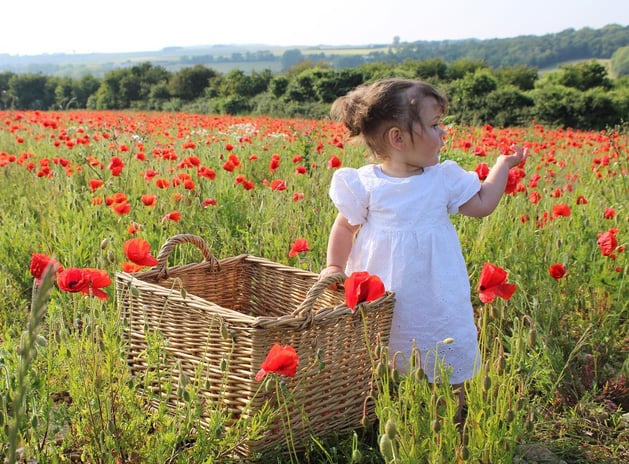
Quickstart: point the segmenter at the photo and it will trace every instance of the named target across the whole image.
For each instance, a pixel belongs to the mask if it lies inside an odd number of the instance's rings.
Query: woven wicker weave
[[[168,357],[169,378],[178,383],[182,376],[197,382],[207,408],[226,407],[236,420],[242,413],[253,414],[275,396],[274,392],[265,392],[254,378],[273,343],[290,344],[298,353],[300,360],[295,378],[283,378],[294,400],[289,406],[292,435],[297,450],[312,435],[321,437],[334,432],[342,433],[358,427],[364,414],[373,416],[373,403],[364,401],[370,391],[374,348],[388,343],[394,300],[392,291],[373,302],[365,303],[353,314],[345,304],[343,289],[330,290],[331,283],[342,283],[345,275],[338,274],[319,281],[316,274],[248,255],[242,255],[219,260],[215,258],[203,240],[195,235],[183,234],[170,237],[159,252],[157,265],[150,270],[133,274],[116,273],[116,291],[125,327],[129,363],[133,373],[138,374],[150,368],[147,359],[147,336],[161,334]],[[236,453],[246,456],[285,444],[286,431],[281,423],[273,423],[260,441],[245,441]],[[201,250],[204,261],[167,268],[167,260],[174,247],[185,243],[193,244]],[[155,381],[150,387],[153,393],[175,407],[179,400],[174,387],[168,395],[162,382]]]

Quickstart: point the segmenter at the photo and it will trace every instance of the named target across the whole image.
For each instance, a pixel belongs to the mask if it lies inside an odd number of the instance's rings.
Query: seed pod
[[[397,434],[397,432],[396,425],[394,420],[391,416],[387,421],[385,425],[385,432],[388,437],[392,440],[394,440]]]

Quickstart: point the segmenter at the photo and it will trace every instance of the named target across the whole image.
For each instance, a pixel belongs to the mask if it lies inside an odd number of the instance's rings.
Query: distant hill
[[[224,73],[234,69],[280,72],[283,66],[282,59],[286,52],[298,50],[304,58],[317,62],[326,62],[338,69],[353,67],[369,62],[402,62],[406,60],[423,60],[437,57],[449,62],[462,58],[481,60],[493,67],[523,65],[546,69],[563,62],[588,59],[609,59],[618,48],[629,45],[629,26],[612,24],[599,29],[584,28],[579,30],[569,29],[556,33],[539,36],[520,36],[512,38],[479,40],[475,39],[407,42],[387,44],[371,44],[361,47],[331,46],[304,47],[299,45],[282,47],[259,44],[237,45],[224,44],[190,47],[168,47],[161,50],[119,53],[19,55],[0,54],[0,72],[35,73],[76,78],[88,74],[101,77],[112,69],[128,67],[147,62],[173,72],[185,67],[201,64]]]

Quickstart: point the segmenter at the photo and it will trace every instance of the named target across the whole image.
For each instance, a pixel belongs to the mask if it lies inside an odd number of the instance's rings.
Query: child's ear
[[[390,128],[387,132],[387,140],[390,145],[395,149],[399,150],[403,148],[405,141],[404,133],[399,127],[395,126]]]

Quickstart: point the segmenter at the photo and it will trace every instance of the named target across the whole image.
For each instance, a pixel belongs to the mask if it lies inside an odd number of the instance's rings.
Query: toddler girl
[[[509,169],[525,161],[528,153],[515,145],[513,155],[500,155],[482,185],[476,173],[466,171],[453,161],[439,162],[444,133],[440,123],[447,110],[447,99],[439,90],[427,83],[411,79],[391,78],[360,86],[334,102],[331,113],[334,118],[343,122],[352,137],[361,137],[378,162],[358,168],[340,168],[334,173],[329,194],[339,212],[330,232],[327,254],[327,267],[322,270],[321,276],[342,272],[348,275],[355,271],[366,271],[380,277],[386,288],[395,292],[396,300],[389,345],[389,354],[400,353],[396,360],[408,362],[414,342],[421,354],[422,368],[431,382],[435,381],[435,353],[448,368],[450,383],[458,386],[473,376],[479,361],[477,334],[471,302],[469,278],[457,234],[448,216],[457,213],[477,217],[489,215],[496,207],[505,190]],[[455,339],[451,344],[439,343],[448,338]],[[405,370],[405,362],[399,362],[396,367]]]

